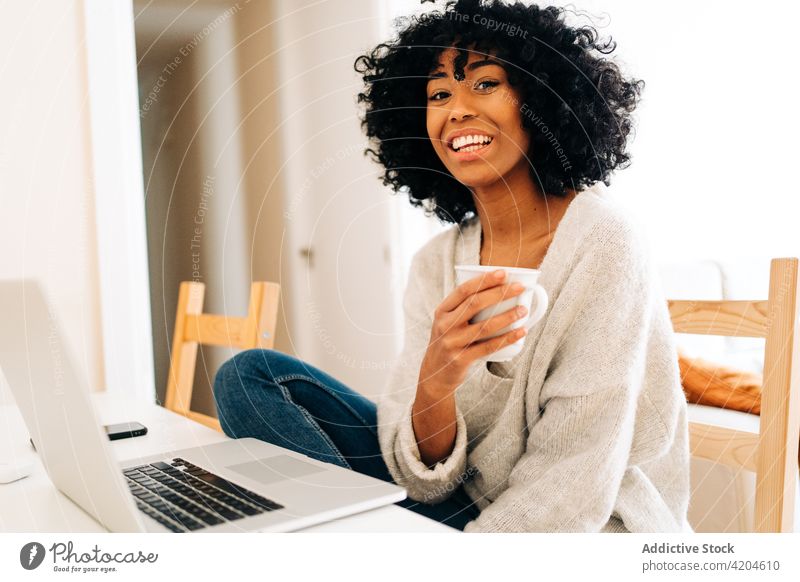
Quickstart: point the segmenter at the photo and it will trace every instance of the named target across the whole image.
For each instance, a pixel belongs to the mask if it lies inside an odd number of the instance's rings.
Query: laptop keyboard
[[[171,463],[159,462],[126,469],[123,473],[140,510],[174,532],[188,532],[283,508],[283,506],[179,458],[175,458]]]

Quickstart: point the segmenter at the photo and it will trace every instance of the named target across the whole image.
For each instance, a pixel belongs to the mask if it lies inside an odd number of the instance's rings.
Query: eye
[[[498,81],[490,80],[483,80],[476,83],[474,87],[479,90],[487,90],[494,87],[498,86],[500,84]]]
[[[443,100],[449,96],[449,95],[446,91],[440,90],[435,92],[429,97],[429,101],[439,101]]]

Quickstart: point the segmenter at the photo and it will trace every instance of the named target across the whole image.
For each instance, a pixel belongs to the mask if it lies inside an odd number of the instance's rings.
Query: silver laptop
[[[114,532],[161,532],[290,531],[400,501],[407,496],[404,488],[255,439],[245,438],[120,462],[114,454],[94,410],[87,387],[79,385],[72,366],[74,360],[39,286],[34,280],[0,281],[0,367],[5,375],[47,473],[56,487],[107,529]]]

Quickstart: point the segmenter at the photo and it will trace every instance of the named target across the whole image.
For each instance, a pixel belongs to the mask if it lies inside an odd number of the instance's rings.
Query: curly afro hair
[[[460,223],[477,213],[470,190],[454,178],[437,156],[426,130],[426,88],[429,73],[445,49],[453,47],[459,52],[453,64],[457,78],[462,77],[468,50],[494,55],[506,69],[509,83],[520,91],[523,126],[531,137],[528,155],[532,180],[548,195],[565,196],[568,189],[581,191],[601,180],[608,186],[611,171],[630,165],[625,143],[632,128],[631,114],[639,101],[644,81],[624,78],[617,64],[605,56],[617,48],[613,40],[603,42],[592,26],[572,27],[564,22],[564,9],[490,0],[449,0],[442,11],[436,10],[398,21],[403,26],[395,40],[380,44],[355,60],[354,69],[364,78],[365,91],[358,94],[358,102],[367,104],[361,123],[372,145],[364,151],[385,168],[382,178],[396,192],[406,192],[413,206],[422,206],[444,223]]]

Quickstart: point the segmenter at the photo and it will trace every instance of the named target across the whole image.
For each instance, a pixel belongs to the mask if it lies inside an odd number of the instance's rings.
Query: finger
[[[498,271],[482,274],[470,279],[458,286],[441,302],[440,307],[442,311],[448,312],[452,311],[470,296],[484,289],[487,289],[504,283],[506,276],[506,272],[500,269]],[[498,277],[493,274],[499,271],[502,273],[503,277]]]
[[[486,308],[499,303],[507,299],[518,296],[524,292],[525,287],[517,283],[500,285],[487,289],[481,291],[473,295],[466,300],[453,311],[455,320],[453,325],[457,326],[462,325],[468,322],[481,311]]]
[[[483,321],[470,324],[459,333],[459,340],[464,345],[468,345],[475,342],[484,340],[495,334],[504,328],[527,316],[529,310],[524,306],[516,306],[499,314],[493,316]]]
[[[517,341],[526,335],[527,331],[524,327],[512,330],[500,336],[471,344],[465,351],[465,355],[467,359],[474,360],[493,353],[504,347]]]

